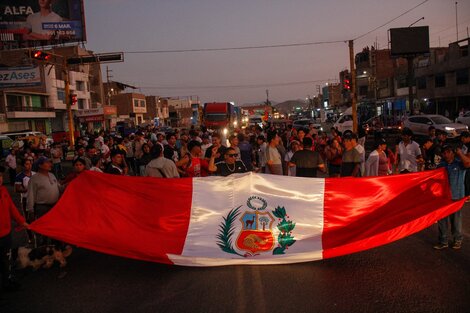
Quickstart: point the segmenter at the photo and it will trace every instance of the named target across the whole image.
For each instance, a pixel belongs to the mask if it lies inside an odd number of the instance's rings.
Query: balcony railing
[[[54,108],[39,107],[35,107],[16,105],[10,105],[8,106],[7,107],[7,111],[10,112],[54,112]]]

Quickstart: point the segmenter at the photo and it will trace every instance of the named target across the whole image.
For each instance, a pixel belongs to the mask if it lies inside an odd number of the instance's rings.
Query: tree
[[[263,216],[264,217],[259,218],[259,222],[261,223],[263,227],[263,231],[265,230],[266,226],[270,221],[271,220],[267,217]]]

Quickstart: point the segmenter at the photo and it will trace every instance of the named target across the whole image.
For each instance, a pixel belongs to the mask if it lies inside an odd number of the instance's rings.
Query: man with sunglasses
[[[219,162],[215,164],[216,168],[217,168],[216,173],[217,176],[228,176],[235,173],[244,173],[248,171],[243,161],[236,159],[240,156],[232,146],[226,149],[224,156],[224,161]]]

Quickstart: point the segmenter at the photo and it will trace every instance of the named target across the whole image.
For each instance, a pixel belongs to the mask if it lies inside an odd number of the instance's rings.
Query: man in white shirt
[[[408,128],[404,128],[402,132],[402,140],[397,147],[399,163],[398,170],[399,168],[399,172],[403,174],[413,172],[417,172],[418,168],[417,159],[421,158],[421,150],[418,144],[412,140],[413,132]]]
[[[5,163],[8,168],[9,176],[10,180],[10,184],[12,187],[15,183],[16,173],[17,164],[16,159],[16,152],[18,152],[14,149],[13,148],[10,152],[10,154],[6,157],[5,162]]]

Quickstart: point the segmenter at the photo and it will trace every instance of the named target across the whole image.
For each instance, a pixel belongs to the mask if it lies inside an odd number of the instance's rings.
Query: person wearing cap
[[[61,186],[54,174],[51,173],[52,165],[51,160],[44,156],[41,156],[36,162],[38,169],[37,174],[32,176],[29,182],[28,187],[27,210],[29,212],[33,212],[36,219],[47,213],[58,200],[60,195]]]
[[[12,280],[11,266],[9,260],[9,254],[11,247],[11,219],[15,220],[17,224],[28,229],[29,226],[24,217],[19,212],[15,206],[5,186],[3,186],[3,175],[5,171],[4,167],[0,165],[0,272],[2,289],[9,290],[17,289],[20,286]]]
[[[445,145],[442,149],[442,158],[441,162],[438,166],[438,169],[442,167],[446,168],[453,201],[458,201],[465,197],[465,191],[464,184],[466,168],[470,168],[470,158],[463,154],[460,148],[455,149],[455,148],[449,145]],[[462,209],[438,221],[439,239],[439,243],[433,247],[438,251],[449,247],[448,236],[448,224],[450,224],[453,238],[452,245],[452,249],[460,249],[462,244],[463,235],[462,234]]]
[[[291,176],[295,177],[296,175],[296,167],[294,163],[291,167],[289,163],[290,162],[293,156],[297,151],[302,149],[300,142],[296,140],[292,140],[289,145],[289,149],[286,154],[284,160],[288,165],[288,167],[287,176]]]
[[[54,174],[51,173],[52,167],[52,161],[46,157],[42,156],[35,162],[38,169],[36,174],[31,177],[28,186],[27,204],[26,208],[28,215],[32,216],[31,220],[37,219],[49,212],[52,207],[56,204],[59,198],[62,187]],[[46,239],[42,236],[36,234],[37,246],[44,244]]]
[[[371,152],[365,164],[365,176],[384,176],[388,175],[390,171],[389,162],[388,158],[385,152],[387,148],[387,142],[383,139],[379,139],[375,144],[375,150]]]
[[[402,141],[397,145],[396,150],[398,153],[398,171],[402,174],[418,171],[418,161],[421,157],[421,150],[419,146],[416,142],[412,140],[413,133],[411,129],[405,127],[402,132]]]

